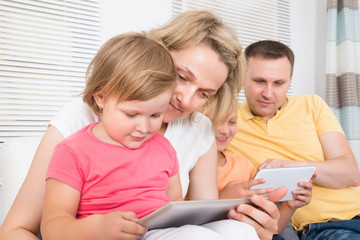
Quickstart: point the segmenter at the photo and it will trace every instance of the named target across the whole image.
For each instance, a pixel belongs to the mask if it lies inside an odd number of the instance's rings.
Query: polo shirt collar
[[[242,115],[244,119],[245,120],[249,120],[253,118],[263,119],[261,117],[257,116],[256,116],[251,112],[247,101],[244,101],[242,105],[241,103],[240,110]],[[287,104],[289,100],[287,96],[283,104],[272,119],[276,117],[278,114],[278,112],[282,111],[285,107]]]

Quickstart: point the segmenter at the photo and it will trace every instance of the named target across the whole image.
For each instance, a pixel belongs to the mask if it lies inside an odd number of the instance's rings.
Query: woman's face
[[[226,80],[228,73],[228,69],[225,63],[221,60],[219,55],[209,47],[203,44],[199,44],[199,45],[176,51],[170,51],[178,71],[177,86],[172,96],[163,121],[167,123],[175,119],[191,113],[200,108],[208,101],[209,97],[213,96]]]

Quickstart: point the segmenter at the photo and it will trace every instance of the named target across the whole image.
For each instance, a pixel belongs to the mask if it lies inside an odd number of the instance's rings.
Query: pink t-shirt
[[[89,125],[70,136],[57,145],[49,166],[46,179],[53,178],[58,180],[80,191],[81,195],[77,214],[77,218],[82,218],[94,214],[103,214],[115,211],[133,211],[140,218],[150,213],[169,202],[166,194],[168,182],[168,178],[177,174],[179,169],[178,161],[176,156],[176,152],[167,139],[161,135],[157,134],[137,149],[132,149],[103,142],[99,140],[93,135],[91,130],[97,123]]]

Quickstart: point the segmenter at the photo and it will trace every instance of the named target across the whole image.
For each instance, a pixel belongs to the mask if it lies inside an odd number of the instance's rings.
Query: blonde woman
[[[236,38],[236,34],[215,15],[207,11],[191,11],[180,14],[162,27],[151,31],[150,35],[162,42],[170,51],[177,69],[177,84],[164,117],[159,133],[163,134],[171,143],[176,150],[180,167],[179,172],[183,195],[188,194],[189,199],[213,199],[218,198],[217,183],[217,152],[210,120],[196,111],[207,104],[218,105],[224,98],[233,96],[223,96],[223,86],[230,86],[236,94],[242,86],[243,70],[244,66],[241,46]],[[98,121],[98,117],[82,102],[78,101],[67,105],[51,122],[38,148],[28,174],[9,213],[0,229],[0,239],[35,239],[39,232],[43,203],[46,170],[55,146],[62,140],[79,129],[91,123]],[[277,228],[279,213],[275,204],[255,194],[252,198],[253,203],[264,211],[249,205],[243,205],[229,212],[229,217],[252,225],[261,239],[271,239]],[[279,199],[286,193],[280,192],[274,192],[274,196]]]

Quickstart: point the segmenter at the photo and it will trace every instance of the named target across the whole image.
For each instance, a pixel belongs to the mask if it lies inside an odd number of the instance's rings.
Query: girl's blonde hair
[[[85,89],[83,93],[83,101],[89,105],[96,114],[100,116],[103,110],[97,105],[93,96],[95,93],[100,92],[106,97],[117,97],[119,101],[130,101],[134,100],[145,101],[153,98],[171,88],[175,88],[176,84],[176,68],[169,52],[162,44],[146,35],[141,33],[129,33],[118,35],[110,39],[101,47],[91,62],[87,70],[87,80]]]
[[[224,23],[223,23],[221,19],[210,11],[202,10],[186,11],[178,15],[165,25],[159,28],[151,30],[149,34],[160,41],[170,50],[180,50],[197,45],[201,43],[207,45],[216,52],[227,66],[229,71],[225,82],[215,95],[210,98],[204,108],[208,107],[219,109],[225,97],[235,100],[243,85],[244,73],[244,60],[242,51],[242,47],[237,38],[236,32]],[[227,87],[232,90],[232,93],[228,95],[223,89]],[[216,115],[214,120],[224,118],[220,115]]]
[[[203,108],[199,110],[207,116],[208,116],[211,121],[212,121],[213,129],[215,129],[221,124],[232,114],[237,111],[239,104],[237,99],[235,96],[235,99],[230,97],[225,97],[224,96],[223,101],[219,102],[218,106],[211,106],[203,107]],[[225,85],[223,89],[223,94],[228,95],[233,94],[233,90],[228,87],[230,86]]]

